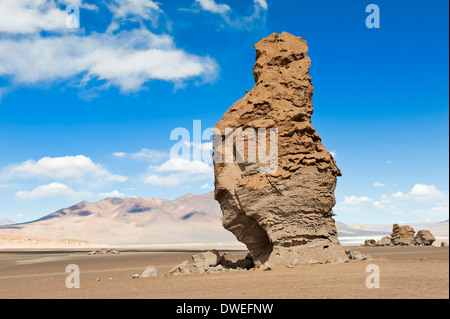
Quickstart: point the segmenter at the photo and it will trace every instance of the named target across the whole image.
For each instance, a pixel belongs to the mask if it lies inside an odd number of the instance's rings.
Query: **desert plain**
[[[4,250],[0,252],[0,299],[26,299],[30,298],[49,299],[185,299],[351,299],[449,299],[449,249],[438,247],[345,247],[345,249],[356,250],[371,257],[364,261],[352,261],[340,264],[321,264],[298,266],[294,268],[282,267],[275,267],[270,271],[244,270],[211,274],[195,274],[172,277],[164,275],[174,267],[200,251],[195,249],[122,249],[118,255],[88,255],[89,250]],[[66,288],[66,279],[69,274],[65,272],[68,264],[77,264],[80,270],[80,288]],[[370,273],[366,272],[367,265],[377,265],[380,270],[380,288],[367,289],[366,280]],[[135,274],[141,274],[149,264],[155,266],[158,270],[160,276],[147,278],[131,278]],[[236,260],[245,257],[247,251],[237,250],[223,250],[213,247],[227,254],[227,259]]]

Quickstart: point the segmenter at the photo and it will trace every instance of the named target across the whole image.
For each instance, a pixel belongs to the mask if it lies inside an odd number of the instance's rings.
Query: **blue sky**
[[[169,140],[172,130],[179,127],[193,131],[193,120],[201,120],[203,130],[214,126],[229,107],[253,87],[254,43],[274,32],[286,31],[308,40],[312,62],[311,74],[315,88],[313,124],[321,136],[327,149],[333,152],[343,175],[338,181],[335,212],[339,221],[351,224],[436,221],[448,219],[449,166],[448,33],[448,1],[351,1],[177,0],[153,2],[149,0],[63,1],[42,0],[38,7],[33,0],[0,0],[0,219],[6,218],[19,222],[29,221],[82,200],[97,201],[110,196],[154,197],[172,199],[187,193],[204,193],[212,190],[214,180],[211,166],[200,162],[180,163],[169,159],[170,148],[177,142]],[[70,2],[80,7],[80,29],[67,29],[65,8]],[[366,6],[372,3],[379,5],[381,28],[372,30],[366,27]]]

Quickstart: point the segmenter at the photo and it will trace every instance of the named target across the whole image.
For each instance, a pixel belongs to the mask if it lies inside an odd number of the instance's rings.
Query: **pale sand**
[[[119,255],[105,255],[87,256],[87,253],[42,251],[0,252],[0,298],[139,298],[162,299],[260,299],[283,298],[288,299],[323,298],[449,298],[449,248],[425,247],[388,247],[370,248],[354,247],[354,249],[370,255],[374,260],[334,265],[330,264],[298,267],[294,269],[286,268],[276,268],[270,272],[250,271],[229,272],[217,274],[190,275],[179,277],[164,277],[140,279],[132,279],[131,276],[136,273],[141,274],[148,265],[155,265],[163,275],[174,266],[190,258],[196,251],[179,251],[153,252],[135,251],[123,252]],[[65,285],[66,276],[65,269],[68,264],[77,264],[81,271],[81,289],[68,289]],[[368,289],[365,284],[367,275],[366,268],[370,263],[380,266],[381,278],[381,289]],[[246,252],[235,252],[227,258],[236,259],[244,257]],[[384,256],[385,261],[377,259]]]

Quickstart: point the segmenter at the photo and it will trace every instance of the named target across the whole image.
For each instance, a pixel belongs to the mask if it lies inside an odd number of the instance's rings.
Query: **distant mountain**
[[[0,225],[0,235],[30,236],[34,237],[54,239],[70,238],[113,245],[145,245],[162,243],[166,244],[185,243],[211,243],[215,242],[238,243],[233,234],[223,228],[222,223],[222,212],[212,192],[202,195],[189,194],[173,200],[134,198],[108,198],[96,203],[81,202],[71,207],[59,210],[33,222],[18,224]],[[370,225],[347,225],[340,222],[336,222],[339,237],[342,243],[355,242],[362,243],[366,239],[377,239],[389,235],[392,231],[392,224]],[[448,220],[441,223],[415,223],[409,224],[417,230],[428,229],[436,236],[448,236]]]
[[[81,202],[71,207],[62,209],[33,222],[0,227],[0,234],[31,236],[47,238],[73,238],[109,244],[143,244],[197,242],[236,242],[234,235],[222,228],[222,212],[212,193],[202,195],[189,194],[173,200],[134,198],[109,198],[96,203]]]
[[[14,222],[7,219],[3,219],[5,220],[0,220],[0,226],[3,226],[15,224]]]

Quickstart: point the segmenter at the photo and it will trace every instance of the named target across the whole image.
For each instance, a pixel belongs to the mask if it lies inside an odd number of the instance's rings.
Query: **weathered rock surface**
[[[391,237],[387,236],[384,237],[380,240],[377,242],[376,246],[382,246],[380,247],[389,246],[391,245]]]
[[[423,246],[432,246],[436,239],[429,230],[419,230],[414,240],[414,242],[416,245]]]
[[[373,239],[369,239],[365,241],[364,246],[368,246],[369,247],[374,246],[376,245],[376,241]]]
[[[140,276],[141,278],[156,277],[158,276],[158,271],[156,267],[154,266],[148,266]]]
[[[393,227],[393,231],[391,235],[391,243],[394,245],[406,246],[410,245],[414,245],[415,235],[415,230],[411,227],[409,225],[401,226],[397,225],[399,224],[394,224]]]
[[[308,56],[308,47],[306,41],[283,31],[283,34],[273,34],[257,43],[255,47],[257,53],[255,66],[253,70],[256,86],[229,109],[215,128],[222,136],[215,135],[215,156],[223,157],[224,148],[217,148],[219,140],[224,146],[231,138],[231,143],[236,147],[233,135],[225,135],[225,129],[278,129],[278,169],[267,174],[261,174],[264,163],[248,163],[249,154],[241,154],[237,148],[235,158],[248,159],[242,163],[230,163],[218,162],[215,157],[215,198],[220,203],[223,214],[223,226],[236,236],[238,240],[246,244],[257,266],[263,265],[267,260],[273,265],[290,265],[295,259],[300,264],[307,264],[311,259],[322,263],[348,260],[339,242],[332,209],[335,204],[334,192],[336,185],[336,178],[341,174],[332,156],[323,145],[321,139],[311,123],[313,111],[313,86],[309,73],[311,62]],[[266,149],[268,154],[269,147],[267,142]]]
[[[189,263],[187,260],[182,263],[176,266],[172,269],[169,271],[168,275],[171,276],[177,276],[182,275],[191,274],[192,267],[191,267],[187,264]]]
[[[367,260],[367,256],[361,254],[361,252],[357,251],[348,251],[348,253],[347,253],[350,260],[359,261]]]
[[[222,258],[217,250],[212,250],[207,252],[192,256],[194,271],[195,272],[201,273],[205,272],[211,267],[216,267],[220,262]]]
[[[226,254],[222,255],[216,250],[213,250],[192,256],[192,264],[187,260],[176,266],[168,272],[167,276],[176,276],[193,274],[212,273],[217,273],[235,270],[249,270],[255,267],[254,261],[249,253],[245,258],[234,262],[225,258]]]

